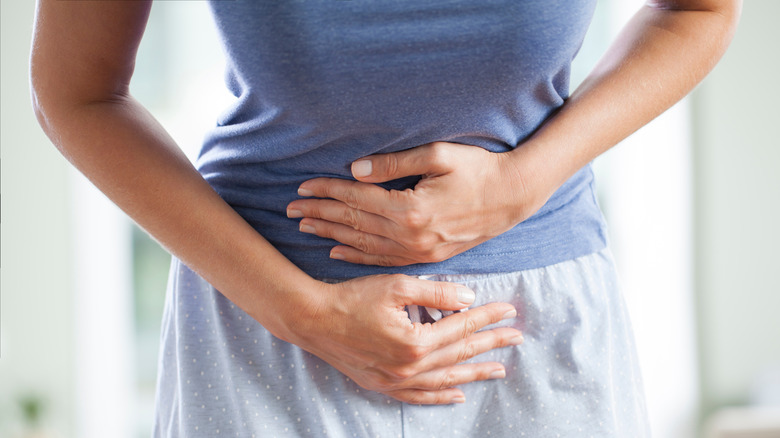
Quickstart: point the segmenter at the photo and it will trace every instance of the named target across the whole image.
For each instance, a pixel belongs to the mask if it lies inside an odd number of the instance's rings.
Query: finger
[[[372,155],[353,162],[351,168],[353,176],[360,181],[375,183],[385,182],[408,176],[440,174],[451,170],[448,165],[447,157],[451,151],[442,143],[433,143],[393,153]]]
[[[413,264],[420,263],[419,261],[399,255],[373,254],[369,254],[349,246],[342,245],[334,247],[330,252],[330,258],[356,264],[391,267],[398,266],[407,266]]]
[[[335,178],[317,178],[303,182],[299,187],[298,194],[304,197],[314,197],[335,199],[342,202],[351,208],[364,211],[385,217],[392,217],[392,213],[404,207],[403,202],[407,196],[407,192],[395,191],[389,191],[377,185]]]
[[[489,325],[508,319],[516,318],[517,313],[513,306],[507,303],[491,303],[462,312],[451,315],[438,321],[434,324],[420,326],[423,343],[430,346],[432,351],[434,351],[469,337],[479,330]]]
[[[403,402],[410,404],[439,405],[444,404],[465,403],[465,395],[460,389],[454,388],[433,391],[414,389],[402,389],[384,392],[385,394]]]
[[[340,201],[329,199],[306,199],[294,201],[287,206],[287,216],[291,218],[306,217],[320,219],[333,223],[339,223],[350,227],[357,231],[361,231],[385,237],[392,238],[392,228],[395,224],[384,217],[349,207],[344,203]]]
[[[377,235],[356,230],[348,226],[323,220],[310,218],[304,218],[299,224],[299,230],[305,233],[314,234],[318,236],[335,240],[343,244],[357,249],[367,254],[399,255],[404,251],[403,247],[393,240]]]
[[[416,375],[403,383],[404,387],[423,390],[441,390],[455,387],[460,385],[477,381],[496,379],[500,379],[506,377],[506,372],[503,365],[497,362],[486,362],[480,363],[455,365],[436,369]]]
[[[479,355],[494,349],[520,345],[524,342],[522,334],[519,330],[509,327],[501,327],[496,329],[481,331],[459,341],[434,351],[427,355],[417,364],[420,368],[433,370],[451,366],[465,362]],[[475,372],[483,372],[483,368],[475,368]],[[498,378],[496,377],[484,377],[488,378]]]
[[[475,293],[466,286],[455,283],[437,281],[425,280],[407,276],[399,276],[396,278],[397,284],[393,285],[399,305],[418,305],[445,310],[459,310],[472,304],[476,297]]]

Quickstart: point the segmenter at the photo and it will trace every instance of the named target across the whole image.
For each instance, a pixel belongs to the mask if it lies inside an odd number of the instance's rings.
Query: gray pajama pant
[[[155,437],[423,437],[646,437],[650,435],[642,387],[629,319],[617,285],[613,261],[608,249],[575,259],[542,268],[503,274],[425,276],[430,279],[463,283],[477,292],[474,306],[497,301],[510,302],[519,310],[517,319],[504,322],[523,331],[525,341],[523,345],[490,351],[477,357],[476,361],[499,361],[507,367],[507,378],[462,385],[467,400],[465,404],[437,406],[409,405],[364,389],[321,360],[291,344],[278,339],[177,260],[173,261],[164,317],[156,404]]]

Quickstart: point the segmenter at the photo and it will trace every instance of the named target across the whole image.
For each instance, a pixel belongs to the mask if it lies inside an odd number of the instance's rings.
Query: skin
[[[508,303],[493,303],[453,315],[433,324],[412,324],[403,309],[409,303],[454,311],[473,304],[474,293],[456,284],[427,281],[401,275],[369,276],[334,285],[314,280],[286,259],[214,192],[156,120],[129,94],[128,85],[151,4],[145,1],[121,2],[73,2],[38,0],[31,61],[32,102],[41,126],[63,155],[156,240],[276,336],[322,358],[363,387],[409,403],[442,404],[466,401],[457,385],[506,375],[503,365],[493,362],[461,363],[483,352],[523,342],[520,331],[510,328],[481,330],[491,324],[517,315]],[[475,147],[443,143],[422,146],[406,153],[369,157],[373,172],[358,182],[319,179],[303,183],[301,195],[317,197],[294,202],[289,210],[321,235],[333,237],[345,244],[333,250],[350,262],[395,265],[445,259],[507,230],[532,214],[568,176],[682,97],[703,77],[724,51],[736,25],[740,2],[715,1],[655,2],[642,9],[588,80],[573,95],[560,112],[521,147],[507,154],[492,154]],[[411,174],[423,174],[425,178],[412,192],[378,192],[373,183]],[[462,203],[451,209],[451,193],[458,193]],[[505,190],[487,190],[488,178]],[[369,319],[361,312],[368,304],[375,310]]]
[[[300,186],[299,195],[314,198],[294,201],[287,207],[288,218],[302,218],[299,230],[335,240],[343,244],[332,248],[330,257],[354,263],[389,266],[439,262],[465,251],[512,228],[535,213],[564,182],[586,164],[650,121],[683,97],[712,69],[725,50],[736,28],[742,2],[721,0],[649,1],[633,18],[589,76],[558,111],[531,137],[509,153],[492,153],[479,148],[440,141],[397,153],[369,156],[352,164],[355,181],[327,178],[309,180]],[[373,184],[412,175],[422,175],[422,179],[414,188],[403,191],[387,191]]]
[[[366,277],[334,285],[314,280],[284,257],[214,192],[158,122],[127,92],[136,53],[152,3],[144,1],[88,2],[41,0],[37,5],[31,61],[32,103],[41,126],[63,155],[156,240],[277,337],[317,355],[365,388],[378,391],[402,401],[418,404],[439,404],[465,402],[463,392],[455,386],[474,381],[506,376],[502,363],[461,364],[484,351],[522,343],[522,333],[509,327],[479,331],[486,326],[517,315],[514,308],[508,303],[493,303],[450,316],[437,324],[412,324],[402,308],[412,304],[451,310],[463,309],[474,302],[474,293],[463,286],[396,275]],[[365,316],[366,305],[373,308],[371,319]]]

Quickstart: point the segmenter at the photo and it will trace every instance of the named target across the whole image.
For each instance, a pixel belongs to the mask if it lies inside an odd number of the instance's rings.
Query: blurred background
[[[780,64],[779,1],[747,0],[735,41],[719,65],[691,96],[596,161],[599,198],[610,225],[610,237],[634,323],[655,437],[780,437],[780,276],[777,271],[780,260],[780,140],[777,134],[780,94],[776,85]],[[170,257],[67,164],[40,130],[31,110],[27,72],[34,6],[32,1],[0,2],[1,31],[0,114],[2,233],[0,316],[0,437],[149,437],[152,419],[159,329]],[[139,55],[131,91],[158,117],[190,157],[195,157],[202,137],[228,99],[222,88],[222,55],[206,2],[200,1],[156,2]],[[592,27],[574,67],[574,85],[583,78],[641,2],[634,0],[601,1]]]

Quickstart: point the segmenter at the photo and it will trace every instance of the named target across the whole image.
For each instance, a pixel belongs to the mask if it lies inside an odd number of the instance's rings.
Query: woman
[[[593,2],[344,2],[291,0],[284,2],[211,2],[228,56],[227,84],[237,99],[205,140],[196,171],[160,125],[128,93],[135,55],[151,5],[146,2],[64,2],[41,0],[38,5],[31,68],[34,105],[43,128],[66,157],[175,256],[166,304],[158,390],[156,436],[524,436],[647,436],[643,397],[630,332],[605,241],[603,221],[594,200],[589,162],[680,99],[710,70],[725,49],[736,26],[740,1],[692,0],[651,1],[639,11],[585,82],[569,97],[568,67],[582,40],[594,7]]]

